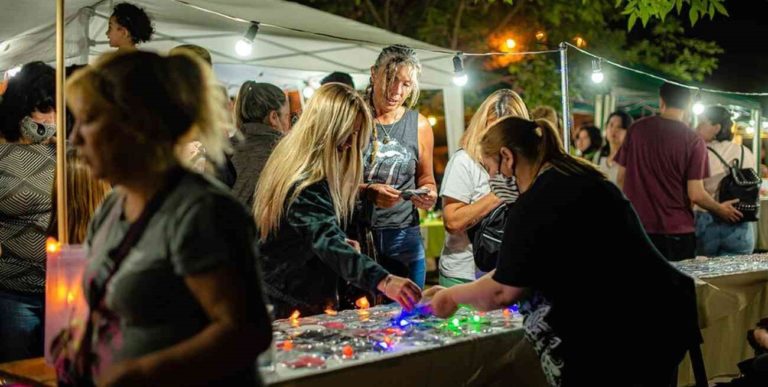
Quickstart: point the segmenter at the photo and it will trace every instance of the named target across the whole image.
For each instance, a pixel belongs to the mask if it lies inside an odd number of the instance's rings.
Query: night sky
[[[718,15],[711,22],[708,17],[688,29],[688,34],[693,37],[716,41],[725,51],[720,57],[719,68],[704,82],[708,85],[733,91],[768,92],[768,0],[729,0],[724,3],[731,17]]]

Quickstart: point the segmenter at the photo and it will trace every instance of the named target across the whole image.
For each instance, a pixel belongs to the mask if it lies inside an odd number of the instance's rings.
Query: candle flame
[[[324,312],[326,315],[335,316],[337,315],[337,311],[336,311],[329,307],[324,310]]]
[[[369,302],[365,296],[363,296],[355,301],[355,305],[360,309],[367,309],[370,307],[370,303]]]
[[[54,238],[53,237],[49,237],[46,241],[46,248],[47,252],[52,254],[60,252],[61,248],[61,244]]]
[[[291,320],[297,320],[299,318],[300,314],[300,312],[298,310],[294,310],[290,317]]]

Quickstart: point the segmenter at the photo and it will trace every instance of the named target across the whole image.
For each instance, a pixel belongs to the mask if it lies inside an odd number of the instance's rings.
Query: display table
[[[273,386],[334,386],[358,384],[374,387],[411,386],[504,386],[508,385],[547,386],[537,358],[523,336],[522,317],[514,313],[498,311],[482,315],[465,309],[451,319],[443,320],[421,314],[402,314],[399,308],[391,306],[380,306],[362,311],[344,311],[334,315],[325,315],[276,321],[273,325],[275,354],[272,371],[261,370],[265,384]],[[0,365],[1,370],[49,385],[56,385],[53,372],[41,358]]]
[[[733,376],[739,373],[737,366],[738,362],[752,357],[753,353],[745,339],[747,330],[752,328],[760,318],[768,316],[768,254],[688,260],[674,264],[679,268],[697,279],[696,289],[698,302],[699,319],[704,341],[702,349],[707,375],[710,379],[723,376]],[[689,359],[687,357],[680,368],[679,385],[692,385],[694,381]]]

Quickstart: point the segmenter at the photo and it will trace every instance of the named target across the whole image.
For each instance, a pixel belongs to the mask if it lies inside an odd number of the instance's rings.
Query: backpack
[[[734,199],[740,200],[733,206],[743,214],[743,216],[739,223],[750,222],[754,222],[758,220],[759,201],[759,190],[761,183],[761,179],[753,168],[743,168],[744,151],[744,147],[741,146],[741,158],[732,160],[730,164],[725,160],[711,147],[707,147],[709,151],[715,154],[725,167],[726,171],[726,175],[719,184],[717,193],[719,202],[723,202]]]

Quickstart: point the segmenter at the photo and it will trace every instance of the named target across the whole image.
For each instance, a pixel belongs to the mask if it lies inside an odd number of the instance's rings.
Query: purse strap
[[[708,150],[715,154],[720,161],[725,166],[726,170],[730,170],[733,168],[741,169],[743,164],[744,154],[744,146],[740,144],[741,155],[739,159],[735,159],[732,161],[737,162],[737,165],[730,164],[716,151],[712,148],[708,146],[707,147]]]

